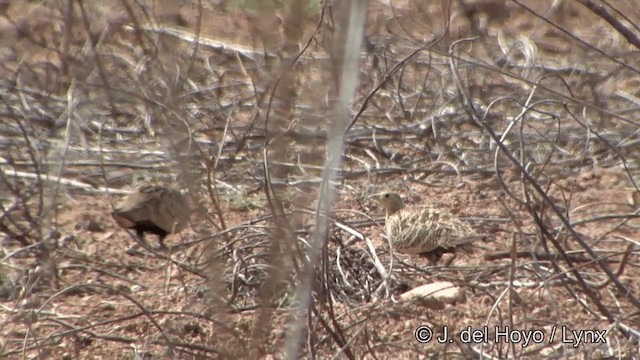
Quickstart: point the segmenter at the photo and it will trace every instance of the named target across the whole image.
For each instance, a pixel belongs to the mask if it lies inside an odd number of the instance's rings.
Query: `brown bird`
[[[437,262],[444,253],[453,252],[455,257],[455,249],[468,244],[475,240],[484,238],[483,234],[479,235],[467,225],[447,211],[431,205],[409,208],[405,208],[400,196],[392,192],[385,191],[379,194],[378,200],[384,208],[386,212],[385,224],[387,236],[396,251],[407,254],[419,254],[425,256],[433,263]],[[448,263],[452,263],[453,257]]]
[[[123,203],[114,209],[112,216],[118,225],[126,229],[134,230],[140,240],[146,244],[143,234],[148,233],[158,235],[161,248],[165,248],[164,239],[168,234],[174,234],[182,230],[187,226],[191,213],[187,200],[181,192],[175,189],[160,186],[144,185],[139,187],[126,197]]]

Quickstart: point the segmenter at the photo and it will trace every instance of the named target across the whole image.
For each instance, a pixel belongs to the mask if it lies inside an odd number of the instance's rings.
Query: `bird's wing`
[[[388,218],[389,225],[388,232],[392,234],[393,238],[393,242],[397,250],[406,253],[419,253],[433,251],[438,245],[438,234],[427,214],[420,211],[416,212],[412,211],[402,211]]]
[[[165,230],[170,233],[174,233],[179,231],[186,227],[191,212],[187,202],[183,195],[176,190],[168,189],[164,192],[163,192],[158,200],[157,206],[153,209],[152,216],[152,221]]]
[[[398,237],[403,239],[401,242],[403,247],[407,248],[406,252],[428,252],[440,247],[445,249],[449,249],[472,241],[478,238],[478,235],[467,225],[447,211],[431,206],[426,206],[399,212],[395,226]]]
[[[155,223],[155,208],[157,208],[163,189],[159,187],[146,185],[138,188],[128,195],[122,203],[114,209],[112,215],[119,225],[125,227],[132,227],[137,222],[150,221]]]

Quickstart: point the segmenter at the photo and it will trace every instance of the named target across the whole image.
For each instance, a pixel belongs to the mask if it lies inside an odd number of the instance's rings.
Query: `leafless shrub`
[[[349,2],[313,4],[305,1],[216,3],[211,2],[125,1],[9,2],[0,31],[18,40],[0,62],[0,227],[3,288],[2,353],[72,358],[99,352],[139,357],[163,354],[175,358],[222,357],[414,357],[419,353],[506,358],[592,354],[625,357],[638,342],[638,203],[640,166],[637,86],[637,10],[622,1],[599,7],[590,2],[457,1],[434,4],[426,2],[369,2],[364,50],[358,72],[348,51],[359,52],[345,36],[357,33]],[[426,267],[419,260],[393,255],[381,232],[382,219],[367,196],[383,186],[400,190],[413,202],[429,200],[451,207],[493,236],[484,255],[450,267]],[[124,256],[123,242],[94,207],[107,214],[116,196],[138,181],[172,182],[187,190],[197,211],[191,230],[166,253],[150,251],[143,260]],[[483,344],[416,342],[413,331],[421,324],[458,334],[468,326],[543,331],[548,341],[553,328],[607,330],[607,344],[592,343],[571,349],[550,341],[530,346],[496,341],[495,330]],[[451,281],[465,294],[458,303],[438,310],[396,300],[405,289],[436,279]]]

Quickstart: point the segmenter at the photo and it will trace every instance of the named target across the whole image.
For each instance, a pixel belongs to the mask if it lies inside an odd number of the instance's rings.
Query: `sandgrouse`
[[[139,187],[126,197],[123,203],[114,209],[112,216],[118,225],[126,229],[134,230],[141,241],[145,243],[144,234],[149,233],[158,235],[161,248],[165,248],[164,239],[168,234],[175,234],[187,226],[191,213],[187,200],[181,192],[175,189],[150,185],[144,185]]]
[[[387,235],[395,251],[407,254],[419,254],[428,258],[432,263],[436,263],[444,253],[454,252],[456,248],[469,244],[473,241],[485,237],[476,233],[472,229],[446,210],[440,209],[432,205],[406,208],[400,196],[392,192],[385,191],[380,194],[378,199],[386,212],[385,226]],[[448,262],[450,264],[453,259]]]

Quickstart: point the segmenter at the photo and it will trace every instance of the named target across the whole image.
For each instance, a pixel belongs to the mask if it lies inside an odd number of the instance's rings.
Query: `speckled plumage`
[[[177,233],[185,228],[188,224],[191,213],[187,200],[184,195],[175,189],[160,186],[144,185],[138,188],[128,195],[122,204],[114,209],[112,216],[117,223],[123,228],[135,230],[138,236],[144,241],[144,233],[151,233],[159,236],[160,245],[164,247],[163,239],[169,234]]]
[[[484,236],[479,235],[472,229],[449,212],[431,205],[412,207],[404,207],[402,200],[397,194],[390,192],[384,192],[380,194],[379,201],[385,209],[386,213],[385,225],[387,234],[396,252],[410,254],[422,254],[434,252],[448,252],[461,245],[467,244]]]

